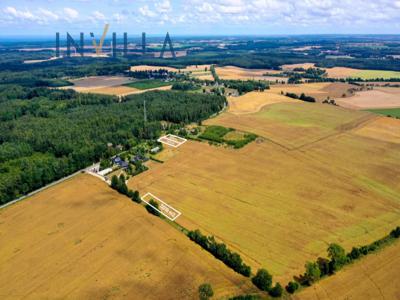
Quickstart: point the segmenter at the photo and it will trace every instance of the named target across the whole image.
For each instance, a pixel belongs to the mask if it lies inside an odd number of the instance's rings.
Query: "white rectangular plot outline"
[[[149,192],[143,196],[142,195],[141,200],[163,215],[167,218],[172,221],[175,221],[181,214],[181,212],[177,210],[160,199]],[[172,218],[160,210],[155,207],[147,201],[144,199],[148,196],[162,203],[163,206],[170,210],[174,211],[176,214],[177,215],[173,218]]]
[[[176,148],[187,142],[187,139],[174,135],[170,134],[169,134],[159,138],[157,141],[170,146]],[[176,141],[177,139],[179,141]],[[175,138],[176,140],[174,140]]]

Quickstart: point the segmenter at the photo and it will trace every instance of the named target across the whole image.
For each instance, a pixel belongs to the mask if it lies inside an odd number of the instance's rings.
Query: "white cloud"
[[[59,15],[49,10],[41,8],[40,7],[38,11],[41,13],[39,14],[41,14],[50,20],[51,20],[55,21],[60,19]]]
[[[305,0],[300,1],[292,0],[281,1],[279,0],[211,0],[187,0],[185,3],[185,11],[193,13],[192,22],[202,22],[207,23],[216,22],[216,20],[223,20],[224,24],[228,24],[232,22],[245,25],[254,25],[255,20],[260,25],[268,24],[269,25],[274,24],[286,28],[293,26],[302,26],[315,27],[315,31],[318,31],[320,26],[324,25],[329,26],[334,30],[342,25],[361,24],[365,26],[373,26],[372,22],[380,22],[387,25],[391,22],[400,23],[400,15],[398,9],[400,9],[400,0],[393,1],[389,0]]]
[[[147,17],[148,17],[152,18],[157,16],[158,15],[147,6],[149,5],[144,5],[144,6],[139,8],[139,11],[142,16]]]
[[[70,8],[67,7],[63,9],[64,13],[66,17],[66,19],[73,20],[73,19],[77,19],[79,16],[79,12],[77,10]]]
[[[53,21],[56,21],[60,19],[59,15],[47,9],[39,8],[37,10],[33,11],[27,9],[23,10],[19,10],[14,7],[10,6],[3,9],[4,16],[0,18],[9,22],[15,23],[26,22],[33,22],[39,24],[48,24]]]
[[[93,19],[97,21],[102,21],[106,19],[105,15],[102,13],[98,11],[94,11],[92,15]]]
[[[384,28],[393,32],[395,28],[400,28],[400,0],[255,0],[109,0],[102,1],[86,0],[73,0],[70,8],[64,6],[61,1],[49,0],[14,0],[15,4],[0,6],[0,20],[2,24],[49,24],[56,21],[61,28],[65,22],[73,22],[83,26],[92,23],[110,22],[110,24],[125,22],[140,24],[147,28],[157,27],[157,22],[161,22],[167,29],[178,28],[182,31],[188,28],[194,28],[198,31],[216,27],[216,31],[231,31],[237,28],[243,31],[249,28],[258,32],[263,31],[267,32],[274,27],[289,33],[303,27],[307,27],[309,32],[317,32],[323,29],[327,32],[336,32],[342,28],[347,28],[348,32],[366,31],[370,30],[376,33]],[[212,27],[202,26],[212,23]],[[8,0],[6,3],[14,3]],[[26,6],[21,5],[26,2]]]
[[[155,3],[155,9],[160,13],[167,13],[171,11],[172,11],[172,9],[171,2],[168,0],[163,0],[163,1]]]

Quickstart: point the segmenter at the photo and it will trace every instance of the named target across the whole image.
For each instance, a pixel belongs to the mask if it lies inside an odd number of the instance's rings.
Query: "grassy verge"
[[[384,115],[388,117],[397,118],[399,118],[400,120],[400,108],[394,108],[392,109],[372,109],[367,111],[369,111],[378,114]]]

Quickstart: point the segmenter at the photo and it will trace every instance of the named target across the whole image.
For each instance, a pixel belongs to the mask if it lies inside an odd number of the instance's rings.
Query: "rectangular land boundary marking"
[[[175,221],[181,214],[181,212],[177,210],[160,199],[154,195],[149,192],[142,196],[141,198],[143,202],[150,206],[154,209],[159,212],[167,218],[172,221]],[[145,199],[149,197],[155,200],[160,203],[160,209],[158,209],[151,204]],[[163,212],[162,210],[166,211],[167,213]],[[166,214],[170,213],[170,215]]]
[[[158,139],[159,140],[157,141],[170,146],[176,148],[187,142],[187,139],[177,136],[175,135],[170,134],[163,136]]]

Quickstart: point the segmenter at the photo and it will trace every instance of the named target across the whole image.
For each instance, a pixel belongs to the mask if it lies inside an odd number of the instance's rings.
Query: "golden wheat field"
[[[291,150],[297,149],[337,135],[348,129],[355,128],[378,117],[370,113],[359,111],[354,111],[330,105],[315,103],[307,103],[296,100],[291,102],[277,103],[264,106],[261,110],[252,114],[246,114],[238,115],[229,111],[205,122],[207,125],[221,125],[230,128],[234,128],[242,131],[255,133],[284,148]]]
[[[397,275],[400,268],[400,243],[397,243],[375,254],[372,254],[338,272],[336,275],[323,280],[311,287],[305,289],[292,298],[296,300],[350,299],[353,300],[378,299],[400,299],[400,277]]]
[[[248,69],[232,66],[226,66],[222,67],[216,67],[216,72],[221,79],[228,80],[265,80],[274,81],[277,79],[282,80],[286,80],[285,78],[277,77],[273,77],[274,73],[275,74],[281,73],[278,71],[266,69]],[[267,73],[272,76],[263,76]]]
[[[279,94],[293,93],[299,96],[303,93],[308,96],[312,96],[319,102],[324,100],[328,98],[333,99],[340,99],[345,95],[346,97],[351,95],[349,90],[356,86],[350,84],[344,83],[337,83],[309,83],[290,85],[277,85],[271,86],[269,92]]]
[[[193,299],[197,297],[197,287],[206,281],[212,284],[217,298],[255,291],[254,287],[243,277],[234,272],[188,239],[185,235],[162,220],[147,213],[143,207],[130,201],[127,197],[119,195],[99,179],[86,174],[82,174],[48,189],[28,199],[1,210],[0,211],[0,298],[5,299]]]
[[[254,113],[260,111],[264,106],[272,104],[281,103],[301,103],[293,99],[277,93],[271,93],[270,90],[265,90],[267,91],[261,92],[253,91],[238,97],[228,97],[229,107],[228,111],[233,114],[243,114]]]
[[[280,103],[265,106],[261,111],[253,114],[237,115],[226,113],[207,121],[206,124],[217,124],[259,134],[262,138],[240,150],[211,146],[205,143],[189,142],[178,148],[175,155],[169,155],[166,163],[156,165],[150,170],[130,180],[128,185],[143,193],[151,192],[183,213],[177,222],[191,229],[198,228],[226,242],[228,246],[242,254],[244,260],[255,268],[262,266],[268,268],[282,283],[303,272],[305,262],[324,254],[328,243],[336,242],[348,249],[355,245],[371,242],[387,234],[389,230],[399,225],[400,209],[400,175],[397,171],[400,166],[400,144],[377,139],[372,135],[361,135],[357,130],[379,118],[364,112],[350,111],[329,105]]]

